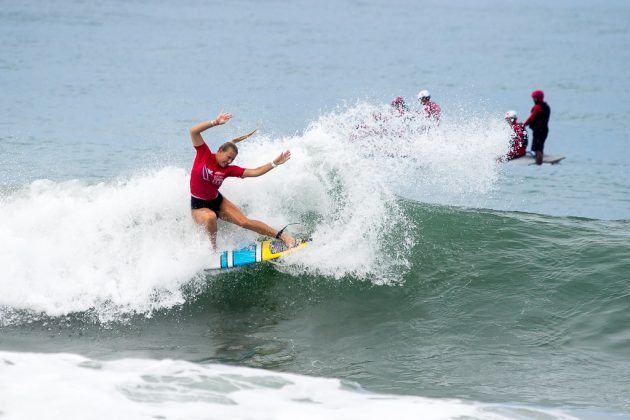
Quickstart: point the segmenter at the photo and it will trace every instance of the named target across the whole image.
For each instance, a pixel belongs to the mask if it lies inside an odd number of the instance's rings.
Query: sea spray
[[[451,121],[446,115],[439,125],[430,126],[410,110],[412,118],[395,118],[388,107],[361,103],[322,115],[299,134],[281,138],[259,135],[240,144],[236,165],[253,168],[273,160],[282,150],[291,149],[292,159],[264,176],[256,178],[226,180],[221,192],[251,218],[263,221],[278,229],[290,223],[289,232],[312,241],[308,249],[285,257],[276,267],[286,273],[322,275],[329,280],[352,279],[379,284],[397,284],[410,268],[409,253],[419,237],[414,235],[416,221],[409,220],[400,206],[398,194],[422,201],[438,201],[445,195],[482,194],[490,189],[498,176],[496,157],[505,151],[504,128],[499,121],[478,117]],[[211,252],[207,236],[191,219],[189,207],[189,168],[166,166],[153,171],[139,170],[134,176],[95,183],[78,180],[62,182],[39,180],[16,191],[5,192],[0,205],[0,258],[1,306],[4,314],[17,310],[54,316],[90,311],[101,321],[116,320],[123,314],[139,313],[148,315],[159,309],[181,305],[189,297],[181,290],[192,283],[203,285],[207,276],[207,255]],[[236,248],[257,239],[258,235],[224,222],[219,222],[219,249]],[[474,141],[476,153],[467,151]],[[190,146],[191,163],[195,152]]]
[[[204,279],[207,257],[211,250],[206,236],[189,215],[188,168],[164,167],[154,171],[141,171],[131,177],[92,184],[78,179],[59,183],[42,179],[6,194],[0,204],[0,232],[3,240],[0,246],[0,280],[3,291],[0,302],[4,314],[23,311],[54,316],[90,311],[101,321],[116,320],[123,314],[142,313],[149,315],[156,310],[182,304],[186,298],[182,286]],[[291,231],[312,238],[312,245],[305,251],[286,259],[281,269],[322,274],[332,279],[347,277],[380,283],[397,281],[408,264],[404,256],[413,242],[405,227],[407,221],[396,203],[395,195],[387,187],[386,174],[376,169],[373,160],[357,156],[356,148],[340,132],[331,130],[324,120],[310,125],[302,135],[277,139],[261,136],[243,143],[236,163],[246,167],[255,167],[271,160],[283,149],[292,149],[293,159],[263,177],[226,180],[222,192],[248,215],[279,228],[294,221],[303,225]],[[219,247],[226,250],[256,240],[258,235],[220,221]]]
[[[200,234],[187,215],[186,192],[180,185],[187,181],[183,169],[165,168],[153,174],[91,185],[78,181],[57,183],[45,180],[37,181],[9,197],[0,207],[0,235],[4,239],[0,245],[0,281],[2,285],[1,306],[42,312],[54,316],[96,308],[100,318],[106,320],[120,312],[132,311],[149,313],[155,309],[183,302],[179,286],[190,280],[203,265],[204,254],[209,250],[200,239]]]

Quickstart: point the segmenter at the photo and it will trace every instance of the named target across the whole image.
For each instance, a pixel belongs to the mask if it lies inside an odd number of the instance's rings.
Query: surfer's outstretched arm
[[[279,165],[283,164],[290,159],[291,155],[289,150],[286,150],[277,157],[270,162],[259,167],[251,169],[245,169],[245,170],[242,176],[243,178],[250,177],[257,177],[265,174],[275,167]]]
[[[205,143],[201,135],[202,132],[210,128],[215,126],[224,124],[232,118],[232,114],[222,112],[213,120],[200,123],[190,128],[189,132],[192,140],[193,146],[200,146]]]

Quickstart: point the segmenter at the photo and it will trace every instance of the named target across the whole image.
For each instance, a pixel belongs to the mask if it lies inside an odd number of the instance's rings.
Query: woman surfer
[[[280,155],[270,162],[253,169],[243,168],[231,164],[239,153],[235,143],[248,138],[254,132],[225,143],[213,154],[201,136],[202,132],[212,127],[224,124],[232,118],[232,114],[221,112],[216,119],[195,125],[190,130],[190,135],[197,154],[193,164],[190,181],[191,197],[191,214],[195,222],[203,226],[210,238],[213,247],[216,251],[217,218],[219,218],[260,234],[281,239],[289,248],[296,245],[295,239],[288,234],[276,230],[260,221],[247,218],[242,211],[218,191],[225,178],[230,177],[258,177],[266,173],[290,159],[290,151],[284,151]]]

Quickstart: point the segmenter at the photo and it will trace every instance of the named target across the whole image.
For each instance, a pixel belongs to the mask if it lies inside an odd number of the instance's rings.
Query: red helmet
[[[531,93],[531,95],[532,97],[539,100],[543,100],[544,98],[544,92],[541,90],[536,90]]]

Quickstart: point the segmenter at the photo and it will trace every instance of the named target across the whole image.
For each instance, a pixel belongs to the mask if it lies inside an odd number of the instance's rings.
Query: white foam
[[[310,377],[239,367],[216,365],[199,365],[184,361],[128,359],[101,362],[70,354],[44,354],[0,352],[0,415],[5,419],[15,420],[30,419],[151,419],[160,418],[193,420],[198,419],[273,419],[277,420],[314,419],[365,420],[395,418],[400,420],[413,419],[484,419],[549,418],[568,419],[572,417],[555,410],[407,396],[373,394],[362,390],[355,384],[343,383],[339,380]]]
[[[387,180],[389,188],[398,194],[423,202],[449,204],[454,202],[463,204],[476,202],[479,196],[485,195],[495,187],[503,166],[497,161],[497,157],[506,155],[509,145],[509,127],[499,116],[488,114],[481,110],[472,111],[463,106],[450,106],[457,111],[443,114],[439,124],[432,123],[418,115],[417,111],[410,110],[402,117],[393,116],[389,107],[372,107],[366,104],[361,104],[348,112],[349,116],[346,120],[355,126],[344,126],[344,130],[359,133],[355,141],[363,153],[380,163],[389,173]],[[382,118],[376,121],[372,115],[386,116],[385,123]],[[362,129],[356,130],[356,125],[362,125]]]
[[[90,185],[77,181],[59,183],[43,180],[32,183],[29,187],[11,196],[0,207],[0,276],[0,305],[57,315],[95,308],[102,320],[122,311],[150,312],[155,309],[183,302],[180,286],[203,268],[207,247],[187,213],[189,199],[186,190],[187,177],[183,169],[166,168],[156,173],[122,181]]]
[[[156,309],[174,306],[185,301],[180,287],[202,273],[208,262],[209,241],[190,217],[188,169],[168,167],[152,173],[139,174],[131,178],[93,184],[78,181],[56,182],[40,180],[5,198],[0,205],[0,288],[0,307],[38,312],[54,316],[91,310],[102,321],[117,319],[124,313],[150,313]],[[284,269],[323,273],[335,278],[351,275],[382,281],[400,276],[396,268],[401,263],[390,257],[381,241],[382,233],[403,220],[397,209],[394,197],[383,185],[379,176],[369,183],[360,178],[367,170],[364,162],[351,163],[341,153],[346,146],[314,127],[301,137],[273,140],[262,138],[243,147],[239,161],[245,166],[258,166],[274,158],[280,150],[293,146],[293,159],[264,177],[227,180],[222,191],[251,217],[260,219],[277,227],[309,217],[313,244],[296,259],[287,259]],[[228,249],[247,243],[258,235],[221,223],[219,247]],[[10,315],[4,310],[2,322],[9,322]]]
[[[250,217],[257,217],[278,226],[289,221],[296,222],[309,216],[317,220],[309,232],[313,242],[307,251],[293,254],[285,260],[291,264],[299,263],[302,269],[336,278],[350,275],[361,278],[368,278],[375,282],[387,282],[399,279],[407,262],[404,255],[413,241],[404,228],[410,223],[401,213],[392,190],[388,187],[387,176],[372,159],[363,158],[357,149],[357,145],[348,140],[348,133],[339,129],[338,124],[344,117],[334,113],[309,126],[303,135],[275,140],[261,139],[243,145],[238,161],[245,164],[264,161],[262,157],[271,159],[284,149],[291,149],[293,159],[264,177],[239,182],[238,188],[226,188],[226,192],[247,209]]]
[[[264,221],[277,228],[291,222],[303,222],[302,227],[290,226],[291,232],[301,231],[312,238],[312,245],[281,260],[279,269],[292,273],[322,274],[331,280],[350,276],[376,283],[400,282],[409,265],[408,254],[416,239],[411,234],[412,223],[401,211],[396,193],[422,201],[443,200],[445,196],[482,194],[492,188],[498,173],[495,157],[505,152],[507,134],[501,122],[479,117],[451,121],[445,116],[440,126],[426,130],[422,119],[374,120],[374,114],[387,115],[390,108],[361,104],[326,114],[308,126],[303,134],[283,138],[255,137],[239,144],[241,151],[235,164],[251,168],[267,163],[285,149],[292,149],[292,160],[260,178],[227,179],[221,191],[250,217]],[[182,286],[196,278],[201,280],[210,253],[208,239],[191,220],[189,206],[189,168],[166,167],[154,172],[138,173],[134,177],[92,184],[80,181],[56,182],[41,179],[16,192],[7,192],[0,205],[0,307],[56,315],[92,310],[101,320],[117,319],[123,313],[146,313],[183,303]],[[219,247],[226,250],[256,239],[256,234],[220,223]],[[1,322],[8,322],[8,311],[0,312]]]

